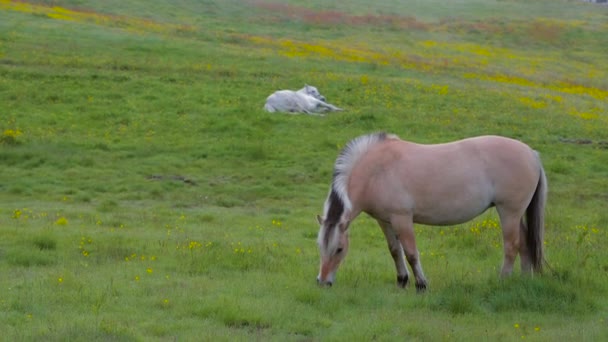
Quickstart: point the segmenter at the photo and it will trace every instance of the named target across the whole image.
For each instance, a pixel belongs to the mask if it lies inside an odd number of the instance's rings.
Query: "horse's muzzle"
[[[321,287],[332,287],[333,283],[332,281],[321,281],[320,278],[317,277],[317,284]]]

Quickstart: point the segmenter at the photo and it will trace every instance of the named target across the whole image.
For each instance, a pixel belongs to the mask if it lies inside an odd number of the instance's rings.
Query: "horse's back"
[[[517,184],[538,181],[540,169],[536,152],[523,142],[507,137],[488,135],[469,138],[448,143],[433,145],[416,145],[414,159],[420,164],[426,164],[446,170],[437,173],[437,177],[442,179],[434,179],[439,182],[449,174],[459,174],[468,179],[468,175],[476,177],[481,181],[490,182],[495,192],[506,192],[508,188]]]
[[[373,154],[390,156],[386,162],[396,163],[409,168],[422,168],[442,170],[448,170],[454,168],[466,170],[471,172],[478,171],[497,172],[496,168],[500,168],[515,164],[519,166],[524,166],[530,164],[535,164],[535,152],[527,145],[517,140],[499,136],[479,136],[441,144],[420,144],[397,139],[387,139],[383,144],[379,144]],[[432,177],[433,173],[429,174],[429,170],[424,170],[420,172]]]
[[[267,103],[276,103],[285,102],[286,99],[292,98],[296,96],[294,91],[288,90],[278,90],[273,93],[266,98]]]
[[[455,143],[460,143],[465,144],[469,142],[476,146],[487,153],[493,154],[500,151],[517,154],[524,158],[535,155],[533,150],[526,144],[518,140],[506,137],[493,135],[484,135],[486,136],[481,136],[469,138],[454,142]],[[513,159],[517,159],[517,157],[508,155]]]
[[[266,102],[264,109],[270,112],[282,111],[287,112],[292,111],[296,111],[300,108],[299,103],[300,103],[298,94],[296,92],[289,90],[279,90],[267,97]]]
[[[503,206],[515,210],[521,210],[520,204],[528,202],[533,194],[540,179],[542,172],[542,166],[538,157],[538,153],[524,143],[514,139],[497,136],[484,136],[478,138],[477,144],[483,153],[485,170],[492,181],[495,194],[494,202],[498,206]]]
[[[524,143],[520,141],[510,138],[498,136],[481,136],[473,138],[461,140],[463,147],[467,154],[475,156],[483,165],[485,171],[496,176],[492,178],[516,180],[526,174],[537,179],[540,170],[540,166],[537,152]]]
[[[522,189],[532,188],[538,180],[539,171],[534,151],[526,145],[514,139],[496,136],[481,136],[442,144],[426,145],[395,139],[388,139],[369,149],[352,170],[349,191],[355,197],[361,199],[362,210],[378,211],[383,208],[393,212],[411,212],[417,222],[429,224],[450,224],[464,222],[478,215],[490,206],[502,202],[509,204],[525,200],[517,197],[531,196]]]

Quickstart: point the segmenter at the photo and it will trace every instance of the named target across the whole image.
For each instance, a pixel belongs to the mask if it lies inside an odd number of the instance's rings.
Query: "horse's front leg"
[[[324,102],[322,102],[322,105],[326,108],[331,111],[341,111],[344,110],[340,108],[328,103]]]
[[[412,269],[415,279],[416,288],[419,293],[427,289],[427,281],[424,275],[419,256],[419,253],[416,246],[413,221],[412,217],[408,215],[396,215],[391,218],[391,224],[404,250],[406,258]]]
[[[310,109],[304,107],[300,107],[300,112],[310,115],[317,116],[324,116],[323,114],[319,114],[314,111],[314,109],[310,110]]]
[[[326,102],[318,100],[319,99],[314,99],[314,106],[315,110],[328,111],[342,111],[342,109],[335,106]]]
[[[407,267],[405,263],[405,256],[401,245],[397,238],[393,229],[387,221],[376,220],[381,227],[386,239],[390,253],[394,261],[397,273],[397,285],[400,287],[405,288],[407,284],[409,279],[409,275]]]

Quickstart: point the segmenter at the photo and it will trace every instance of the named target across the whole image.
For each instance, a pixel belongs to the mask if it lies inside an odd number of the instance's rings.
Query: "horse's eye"
[[[340,249],[339,247],[336,251],[336,254],[340,254],[343,250],[344,249],[340,247]]]

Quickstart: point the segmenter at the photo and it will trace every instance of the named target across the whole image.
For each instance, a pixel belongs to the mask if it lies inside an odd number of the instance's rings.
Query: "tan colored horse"
[[[503,234],[504,258],[501,274],[505,276],[512,273],[514,261],[519,252],[522,273],[542,272],[543,254],[544,212],[547,189],[546,177],[537,152],[522,142],[500,136],[481,136],[443,144],[425,145],[400,140],[396,135],[377,133],[356,138],[348,143],[336,160],[332,184],[325,204],[323,217],[317,217],[320,227],[318,238],[321,260],[318,282],[322,285],[330,285],[334,282],[336,270],[347,253],[349,244],[348,232],[349,224],[363,211],[376,219],[383,231],[396,266],[398,286],[406,287],[409,275],[405,262],[406,257],[412,269],[417,290],[425,290],[427,283],[420,261],[414,234],[414,223],[430,225],[451,225],[463,223],[476,217],[494,205],[499,215]]]

